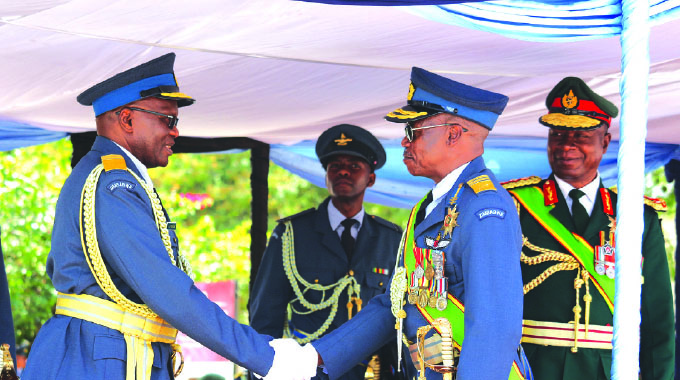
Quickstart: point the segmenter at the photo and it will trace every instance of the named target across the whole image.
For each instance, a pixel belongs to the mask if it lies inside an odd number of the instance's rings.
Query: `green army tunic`
[[[573,347],[528,343],[530,336],[527,329],[527,321],[555,322],[565,324],[574,321],[576,298],[575,279],[578,274],[577,264],[572,265],[572,269],[559,270],[546,277],[546,270],[561,262],[550,260],[529,266],[523,257],[522,275],[525,286],[523,346],[536,379],[568,380],[579,379],[609,379],[612,359],[612,349],[579,347],[575,353]],[[673,302],[664,241],[658,216],[654,209],[647,205],[644,210],[643,257],[643,282],[641,297],[640,359],[641,379],[672,379],[674,371],[674,323]],[[565,253],[569,252],[527,209],[521,202],[517,202],[524,241],[523,254],[529,258],[539,256],[540,248]],[[512,181],[505,185],[517,201],[522,187],[533,186],[540,190],[544,199],[553,197],[540,206],[552,204],[549,213],[571,232],[575,230],[570,211],[558,186],[544,186],[547,182],[535,176],[524,180]],[[611,202],[603,201],[604,192],[600,190],[583,237],[593,247],[601,245],[603,235],[608,237],[612,224],[607,211],[615,218],[616,208],[616,194],[609,190],[605,191],[610,196]],[[591,279],[588,287],[592,300],[589,308],[589,322],[591,330],[597,330],[597,326],[607,326],[610,330],[613,323],[612,309]],[[580,324],[585,324],[585,284],[579,288]],[[548,179],[554,182],[553,175]],[[591,257],[591,264],[596,256]],[[613,301],[613,293],[609,298]],[[582,274],[581,278],[589,276]]]

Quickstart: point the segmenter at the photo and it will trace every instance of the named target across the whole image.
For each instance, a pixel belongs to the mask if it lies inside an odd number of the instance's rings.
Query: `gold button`
[[[380,281],[379,286],[383,286],[383,282],[381,282]]]
[[[348,274],[351,276],[355,275],[354,274],[353,270],[349,270]]]
[[[317,283],[319,282],[319,279],[315,279],[314,282]]]

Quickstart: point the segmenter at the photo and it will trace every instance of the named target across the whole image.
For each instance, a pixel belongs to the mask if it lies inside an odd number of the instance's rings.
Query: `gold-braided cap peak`
[[[531,176],[522,178],[510,180],[500,184],[507,190],[525,186],[533,185],[539,183],[542,179],[537,176]]]

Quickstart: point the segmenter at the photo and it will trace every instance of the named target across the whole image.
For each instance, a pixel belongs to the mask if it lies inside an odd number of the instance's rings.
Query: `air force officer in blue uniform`
[[[379,141],[369,132],[354,125],[342,124],[329,128],[317,139],[316,152],[326,172],[326,182],[330,195],[319,206],[280,220],[272,234],[251,292],[250,309],[251,326],[258,331],[275,337],[292,336],[303,344],[334,330],[354,316],[372,298],[385,292],[395,262],[401,231],[398,226],[377,216],[367,214],[362,206],[365,190],[374,184],[376,177],[375,171],[385,163],[385,152]],[[397,363],[393,344],[382,349],[379,361],[383,379],[392,373],[389,366]],[[363,380],[372,351],[356,362],[356,366],[341,378],[347,380]],[[292,311],[291,320],[287,315],[289,304]]]
[[[441,379],[457,360],[457,380],[503,380],[522,377],[525,371],[517,354],[522,330],[522,285],[519,261],[522,242],[517,213],[509,195],[499,184],[482,159],[484,141],[507,102],[507,97],[463,84],[415,67],[412,72],[407,105],[388,114],[386,120],[406,124],[403,161],[412,175],[428,177],[435,182],[434,188],[414,209],[405,233],[404,246],[388,292],[373,299],[358,316],[328,335],[313,343],[331,379],[337,378],[355,362],[396,335],[411,359],[404,366],[413,378],[416,369],[425,368],[426,379]],[[425,335],[425,354],[419,355],[415,345],[418,330],[427,331],[431,323],[436,328]],[[457,359],[454,352],[462,344],[460,355]],[[420,364],[423,356],[428,365]]]
[[[193,285],[190,265],[179,249],[174,227],[154,190],[146,168],[166,166],[177,135],[178,107],[191,105],[195,100],[180,92],[173,71],[175,53],[170,53],[119,74],[83,92],[77,99],[82,105],[92,105],[95,111],[98,135],[91,150],[75,167],[63,186],[58,201],[47,270],[58,293],[56,313],[41,329],[32,347],[23,380],[74,379],[125,379],[130,380],[171,379],[181,363],[180,349],[174,344],[177,328],[217,353],[259,374],[275,376],[275,352],[269,344],[270,338],[259,334],[229,317]]]

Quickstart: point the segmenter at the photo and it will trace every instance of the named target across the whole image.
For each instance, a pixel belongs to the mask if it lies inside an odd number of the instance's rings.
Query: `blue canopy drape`
[[[491,135],[486,139],[484,157],[486,164],[496,175],[501,182],[533,175],[547,177],[551,172],[546,156],[547,139],[537,138],[498,136]],[[433,182],[427,178],[410,176],[402,160],[403,149],[401,145],[401,139],[381,140],[387,154],[387,164],[376,172],[377,176],[376,184],[367,191],[365,198],[367,202],[376,203],[402,208],[410,208],[433,186]],[[276,164],[320,187],[325,187],[325,173],[314,152],[315,141],[304,141],[291,146],[272,145],[270,156]],[[665,164],[674,158],[680,158],[680,146],[673,144],[647,143],[645,155],[645,171],[649,172]],[[615,186],[617,179],[617,156],[619,148],[619,141],[612,141],[607,152],[603,157],[599,171],[606,186]]]
[[[297,0],[300,1],[311,2],[328,4],[339,5],[351,5],[374,6],[401,6],[424,5],[452,4],[457,3],[483,1],[485,0]]]
[[[67,137],[69,133],[63,132],[50,131],[24,123],[0,119],[0,151],[6,151],[18,148],[49,143]]]
[[[622,9],[620,0],[569,0],[497,1],[489,2],[453,0],[439,1],[435,0],[298,0],[310,2],[339,5],[389,6],[412,6],[404,9],[431,21],[500,34],[506,37],[539,42],[566,42],[617,36],[621,34]],[[655,25],[677,17],[680,13],[680,4],[675,0],[650,0],[650,24]]]

